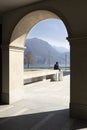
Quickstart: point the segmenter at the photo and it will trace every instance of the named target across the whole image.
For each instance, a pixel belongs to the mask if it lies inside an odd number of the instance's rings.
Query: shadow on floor
[[[23,114],[24,115],[10,117],[0,118],[0,130],[75,130],[79,129],[78,130],[82,129],[87,128],[87,122],[83,121],[70,118],[69,117],[69,110],[67,109],[64,110],[54,111],[40,113],[30,114],[25,114],[27,113]]]

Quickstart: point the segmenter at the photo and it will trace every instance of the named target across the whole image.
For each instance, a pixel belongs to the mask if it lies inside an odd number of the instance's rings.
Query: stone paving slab
[[[48,80],[35,83],[27,85],[24,86],[24,92],[25,94],[22,100],[19,101],[10,105],[1,105],[0,108],[0,130],[87,130],[87,122],[70,118],[69,115],[69,100],[70,84],[69,80],[70,76],[68,75],[69,76],[65,76],[63,81],[57,82],[51,82]]]

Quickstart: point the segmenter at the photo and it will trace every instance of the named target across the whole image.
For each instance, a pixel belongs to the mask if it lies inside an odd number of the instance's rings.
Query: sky
[[[68,49],[70,48],[69,43],[66,39],[68,36],[66,28],[63,22],[59,19],[54,19],[48,18],[50,19],[43,20],[36,24],[29,32],[27,36],[28,39],[34,38],[38,38],[43,40],[46,41],[53,46],[62,47],[64,47]]]

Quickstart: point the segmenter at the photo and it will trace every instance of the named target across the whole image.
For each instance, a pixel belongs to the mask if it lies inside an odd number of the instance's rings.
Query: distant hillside
[[[65,53],[70,52],[70,50],[64,47],[61,47],[53,46],[54,49],[57,49],[55,50],[61,53]]]
[[[64,64],[65,60],[64,58],[66,57],[64,55],[66,54],[62,53],[62,54],[59,52],[54,48],[47,42],[40,39],[34,38],[30,39],[27,39],[25,44],[26,48],[24,53],[25,57],[26,60],[26,55],[30,52],[31,52],[34,60],[34,66],[39,66],[43,65],[44,66],[48,66],[52,65],[53,67],[53,64],[57,61],[62,64]]]

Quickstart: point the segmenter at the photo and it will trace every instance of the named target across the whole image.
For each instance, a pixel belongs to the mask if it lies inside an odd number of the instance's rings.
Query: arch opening
[[[24,65],[24,60],[23,62],[24,56],[24,51],[25,47],[24,47],[26,39],[27,36],[29,31],[31,30],[33,26],[37,24],[39,22],[44,20],[53,18],[58,20],[60,18],[57,15],[49,11],[43,10],[37,10],[39,11],[35,11],[28,14],[21,19],[14,29],[12,34],[9,46],[10,49],[9,50],[10,65],[9,69],[10,77],[9,76],[10,82],[10,87],[11,89],[10,94],[11,92],[10,97],[11,101],[9,102],[14,102],[16,100],[21,99],[19,98],[23,97],[24,91],[23,93],[24,77],[24,69],[23,71]],[[16,95],[17,95],[18,95],[17,97]],[[15,95],[16,97],[15,99]]]
[[[49,18],[44,20],[43,20],[39,22],[31,29],[27,35],[25,42],[25,46],[26,48],[24,52],[24,68],[27,69],[32,68],[30,69],[37,68],[53,68],[54,64],[57,60],[59,63],[61,68],[66,70],[66,68],[70,68],[70,47],[68,41],[67,42],[66,38],[68,35],[65,27],[62,21],[62,20],[54,18]]]
[[[16,26],[13,31],[10,41],[10,46],[14,46],[23,47],[25,42],[26,37],[29,31],[31,30],[33,26],[37,24],[39,22],[46,19],[52,18],[56,19],[60,19],[57,15],[49,11],[45,10],[37,10],[39,11],[34,11],[28,14],[21,19]],[[20,43],[19,41],[20,39]]]

